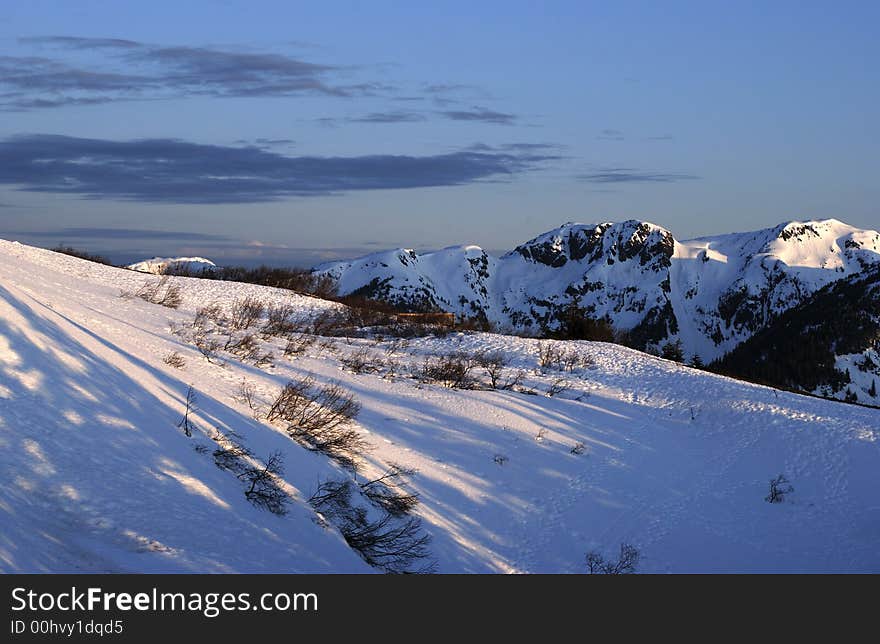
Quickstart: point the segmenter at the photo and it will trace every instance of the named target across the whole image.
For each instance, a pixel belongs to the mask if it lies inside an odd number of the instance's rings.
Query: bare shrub
[[[383,361],[374,357],[369,350],[363,348],[339,359],[341,364],[349,369],[355,374],[370,373],[375,373],[384,365]]]
[[[561,349],[552,342],[540,342],[538,345],[538,364],[541,369],[559,369],[561,366],[563,353]]]
[[[209,328],[211,322],[221,327],[228,325],[228,320],[222,308],[217,304],[211,304],[197,309],[192,325],[193,329],[205,329]]]
[[[546,428],[540,428],[536,434],[535,439],[538,442],[543,442],[546,438],[548,431]]]
[[[286,506],[290,499],[288,494],[279,484],[278,478],[284,473],[282,452],[277,451],[272,453],[261,467],[257,465],[247,465],[243,471],[239,474],[239,478],[249,485],[244,495],[253,505],[267,510],[277,515],[283,515],[287,513]]]
[[[493,460],[497,465],[502,466],[508,462],[510,458],[505,455],[500,454],[496,454],[493,458]]]
[[[213,455],[214,461],[217,467],[230,471],[238,476],[245,470],[247,466],[246,461],[253,456],[252,452],[242,445],[234,441],[223,440],[219,446],[214,450]]]
[[[629,544],[621,543],[619,556],[616,561],[606,561],[600,553],[595,552],[591,552],[586,555],[586,560],[589,574],[635,574],[640,557],[639,551],[633,546]]]
[[[558,378],[551,384],[546,393],[548,397],[552,397],[564,392],[568,390],[570,386],[567,380],[563,378]]]
[[[172,351],[166,355],[163,359],[164,363],[175,368],[181,369],[185,367],[186,361],[184,357],[180,353],[176,351]]]
[[[498,389],[501,383],[501,379],[504,369],[507,364],[507,360],[501,352],[493,352],[491,353],[482,353],[477,358],[477,363],[485,372],[489,379],[489,384],[492,389]]]
[[[241,404],[246,404],[251,411],[252,417],[256,420],[260,420],[262,416],[262,406],[259,404],[255,387],[253,383],[243,378],[238,388],[237,393],[233,398]]]
[[[238,330],[246,330],[255,324],[262,316],[265,311],[265,304],[257,298],[252,296],[248,296],[237,300],[233,303],[230,310],[229,321],[232,328]]]
[[[794,488],[782,473],[775,478],[770,480],[769,485],[769,493],[765,498],[766,501],[770,503],[780,503],[784,501],[786,495],[793,492]]]
[[[471,373],[476,365],[474,358],[461,352],[456,352],[448,354],[425,358],[421,371],[422,381],[438,383],[447,388],[466,389],[471,389],[476,385]]]
[[[586,451],[586,445],[582,442],[576,442],[572,447],[569,452],[574,455],[583,455]]]
[[[332,382],[319,387],[310,376],[302,380],[288,382],[275,399],[267,412],[266,417],[270,422],[283,421],[287,426],[286,430],[289,436],[309,449],[326,454],[348,469],[356,469],[360,455],[367,449],[367,444],[352,424],[360,409],[360,403],[337,383]]]
[[[287,383],[271,404],[266,414],[266,418],[270,423],[278,420],[292,422],[296,419],[301,409],[308,405],[315,382],[311,375],[301,380],[292,380]]]
[[[274,356],[271,352],[259,353],[253,360],[254,364],[257,368],[262,369],[272,365],[274,361]]]
[[[175,309],[179,307],[182,302],[182,295],[180,286],[175,284],[170,284],[168,276],[164,276],[157,281],[151,280],[146,281],[134,295],[148,302]]]
[[[423,532],[420,519],[413,517],[401,520],[384,510],[378,518],[371,518],[369,510],[355,506],[352,502],[354,487],[351,481],[323,481],[308,502],[336,526],[350,547],[357,552],[370,565],[391,573],[432,572],[432,565],[413,568],[416,564],[430,555],[427,547],[431,537]]]
[[[333,339],[329,338],[324,338],[316,343],[316,347],[320,352],[327,351],[331,353],[336,353],[338,349],[336,343]]]
[[[217,352],[221,347],[221,343],[217,339],[202,331],[198,331],[193,336],[193,342],[198,351],[205,357],[208,362],[220,365],[224,364],[217,357]]]
[[[289,304],[271,305],[267,310],[267,319],[262,330],[263,334],[269,336],[284,336],[293,332],[296,326],[292,319],[295,311],[294,307]]]
[[[410,494],[400,489],[400,485],[416,474],[416,470],[392,463],[389,469],[379,477],[360,485],[362,491],[372,503],[382,508],[393,516],[400,517],[409,514],[419,503],[419,494]]]
[[[191,437],[195,426],[189,416],[197,411],[196,402],[196,394],[191,384],[187,391],[184,416],[178,424],[177,427],[181,429],[187,437]]]
[[[389,343],[385,350],[386,355],[390,356],[394,354],[399,352],[404,351],[409,347],[410,341],[406,338],[396,338]]]
[[[525,378],[525,372],[520,369],[515,372],[512,377],[506,379],[504,383],[501,385],[500,389],[505,390],[518,390],[522,384]]]
[[[303,334],[298,335],[292,335],[288,337],[283,353],[285,357],[304,354],[315,341],[313,337]]]
[[[238,337],[234,333],[230,333],[222,349],[238,357],[243,360],[254,359],[259,355],[260,346],[256,338],[253,334],[244,334]]]

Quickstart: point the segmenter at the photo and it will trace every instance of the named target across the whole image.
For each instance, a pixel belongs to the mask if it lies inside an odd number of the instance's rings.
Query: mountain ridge
[[[408,310],[446,310],[498,329],[524,335],[545,335],[558,329],[566,309],[574,302],[592,317],[605,319],[637,348],[657,351],[664,343],[680,341],[686,354],[710,361],[724,355],[781,314],[827,284],[880,264],[880,232],[858,229],[836,219],[785,222],[762,230],[677,240],[671,231],[650,222],[637,220],[591,224],[569,222],[537,236],[496,258],[478,246],[458,245],[419,255],[411,249],[385,250],[352,260],[323,263],[312,270],[337,280],[340,295],[355,295],[385,301]]]

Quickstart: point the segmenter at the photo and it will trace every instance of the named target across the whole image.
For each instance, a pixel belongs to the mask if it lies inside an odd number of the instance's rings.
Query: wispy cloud
[[[363,116],[345,119],[350,122],[387,124],[396,123],[404,123],[421,122],[427,120],[427,117],[422,113],[407,111],[392,111],[388,112],[375,112]]]
[[[645,171],[633,168],[600,168],[598,171],[581,175],[577,178],[592,183],[605,184],[628,183],[668,183],[700,179],[695,175],[678,173]]]
[[[540,168],[544,162],[559,158],[551,154],[525,151],[483,152],[468,150],[421,157],[383,154],[348,157],[286,156],[267,149],[198,144],[174,139],[113,141],[52,135],[23,135],[0,140],[0,184],[31,192],[71,194],[93,199],[110,199],[160,203],[241,203],[273,201],[287,197],[339,194],[351,191],[453,186],[488,180],[508,180],[514,175]]]
[[[16,231],[32,237],[78,239],[125,240],[133,239],[144,240],[201,241],[222,241],[230,239],[225,236],[205,233],[123,228],[104,228],[70,227],[56,230],[40,231]]]
[[[622,141],[625,139],[624,135],[622,131],[615,129],[609,129],[603,129],[596,137],[597,140],[603,140]]]
[[[379,95],[391,92],[394,88],[382,83],[344,81],[355,68],[321,64],[282,54],[234,50],[214,47],[162,46],[122,39],[51,36],[19,39],[23,45],[74,52],[90,52],[89,61],[76,64],[67,55],[57,59],[43,56],[0,56],[0,108],[7,110],[24,110],[153,98],[175,98],[197,96],[228,97],[250,97],[259,96],[286,97],[312,93],[342,97],[361,95]]]
[[[535,152],[540,151],[560,150],[566,147],[557,143],[543,142],[512,142],[495,145],[491,145],[483,143],[476,143],[468,147],[469,150],[480,151]]]
[[[445,118],[458,121],[471,121],[489,123],[503,125],[513,125],[517,120],[517,116],[513,114],[496,111],[481,107],[475,107],[468,110],[455,110],[441,111],[440,114]]]

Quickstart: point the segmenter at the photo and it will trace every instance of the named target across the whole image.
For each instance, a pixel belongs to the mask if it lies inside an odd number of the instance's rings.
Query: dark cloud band
[[[592,183],[607,184],[630,183],[668,183],[700,179],[695,175],[676,173],[649,172],[631,168],[602,168],[597,172],[581,175],[577,178]]]
[[[33,192],[71,194],[94,199],[110,199],[160,203],[240,203],[273,201],[287,197],[339,194],[351,191],[456,186],[487,180],[505,180],[516,174],[539,168],[541,164],[559,157],[534,152],[512,151],[481,152],[468,150],[430,156],[382,155],[343,157],[286,156],[264,148],[206,145],[171,139],[113,141],[52,135],[23,135],[0,140],[0,183]]]

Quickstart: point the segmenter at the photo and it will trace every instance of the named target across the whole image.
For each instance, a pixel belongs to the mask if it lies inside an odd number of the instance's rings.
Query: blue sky
[[[442,2],[154,2],[9,0],[0,11],[0,236],[45,245],[63,242],[127,260],[154,254],[198,253],[226,263],[306,264],[398,245],[425,249],[466,242],[501,251],[566,221],[645,219],[667,227],[679,238],[764,227],[791,219],[835,217],[861,227],[880,228],[878,38],[879,7],[873,2]]]

